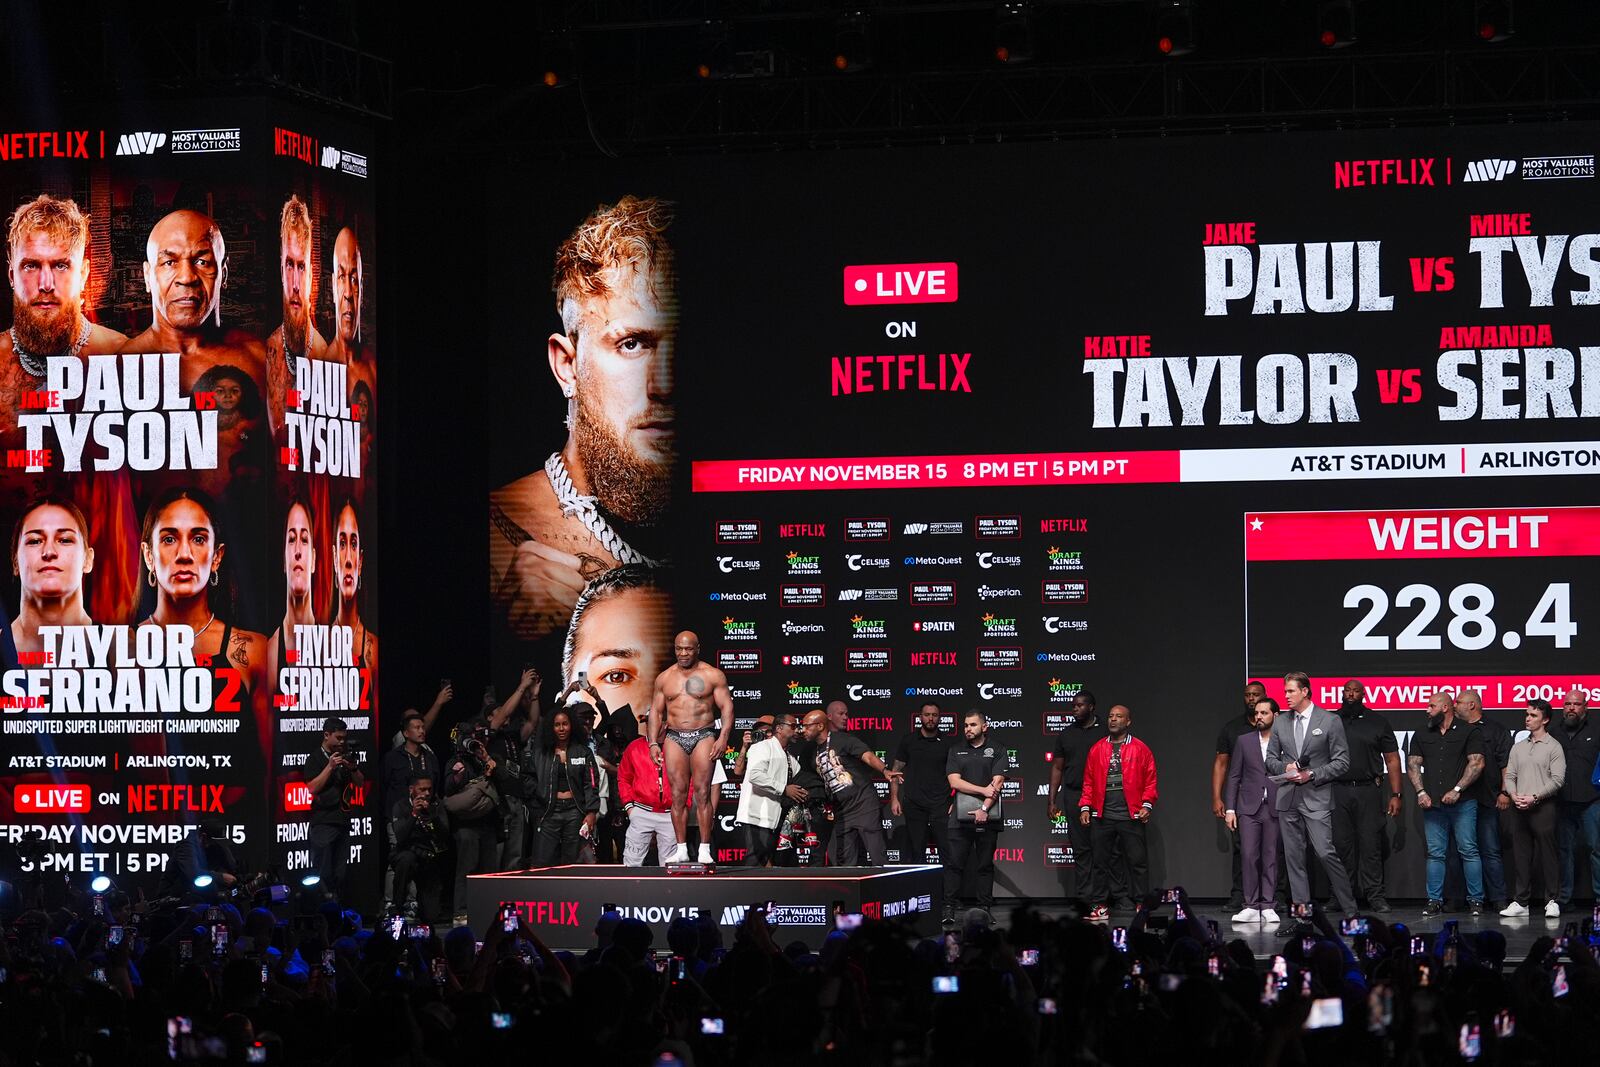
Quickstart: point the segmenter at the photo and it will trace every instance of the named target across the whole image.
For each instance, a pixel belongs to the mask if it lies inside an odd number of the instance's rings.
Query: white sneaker
[[[700,843],[698,853],[698,862],[702,864],[713,864],[714,862],[712,851],[709,843]]]
[[[1262,922],[1267,923],[1280,923],[1279,917],[1274,909],[1269,908],[1261,910],[1260,917]]]
[[[1512,901],[1503,909],[1498,913],[1504,917],[1524,917],[1529,914],[1529,910],[1526,906],[1515,901]]]
[[[1546,918],[1559,918],[1561,915],[1561,908],[1558,902],[1554,900],[1550,900],[1545,906],[1544,913]]]
[[[1237,923],[1253,923],[1261,921],[1262,916],[1260,911],[1254,908],[1247,907],[1232,916],[1232,922]]]
[[[665,864],[687,863],[689,859],[688,848],[686,843],[680,842],[675,847],[670,856],[665,862]]]

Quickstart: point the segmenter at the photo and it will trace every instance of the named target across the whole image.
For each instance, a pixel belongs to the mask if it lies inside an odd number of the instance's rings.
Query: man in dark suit
[[[1273,726],[1265,761],[1269,775],[1285,776],[1275,800],[1283,835],[1283,851],[1294,905],[1308,909],[1312,899],[1306,851],[1308,841],[1328,877],[1335,898],[1348,916],[1357,913],[1348,875],[1334,847],[1332,827],[1332,783],[1349,769],[1349,751],[1341,719],[1311,702],[1309,677],[1302,671],[1285,675],[1285,702],[1293,714],[1280,716]]]
[[[1279,822],[1276,809],[1278,786],[1268,778],[1265,758],[1278,708],[1277,701],[1264,697],[1255,704],[1250,720],[1253,730],[1237,737],[1229,760],[1225,791],[1225,820],[1230,832],[1237,833],[1242,857],[1244,908],[1233,916],[1234,923],[1279,922],[1273,903],[1279,865]]]

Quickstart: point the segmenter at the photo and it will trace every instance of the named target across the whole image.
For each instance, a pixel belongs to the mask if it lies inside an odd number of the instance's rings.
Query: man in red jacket
[[[642,866],[654,838],[659,858],[669,857],[678,844],[671,818],[671,786],[660,767],[652,758],[648,740],[637,736],[624,750],[617,772],[618,797],[629,814],[623,850],[623,865]],[[710,841],[710,833],[704,833],[704,840]],[[692,782],[690,788],[692,805]]]
[[[1087,756],[1079,806],[1081,824],[1090,828],[1092,864],[1090,883],[1091,922],[1109,919],[1109,885],[1113,862],[1126,863],[1129,885],[1136,901],[1149,893],[1146,830],[1158,794],[1155,761],[1149,747],[1130,735],[1131,712],[1124,704],[1111,707],[1107,720],[1108,736],[1094,743]]]

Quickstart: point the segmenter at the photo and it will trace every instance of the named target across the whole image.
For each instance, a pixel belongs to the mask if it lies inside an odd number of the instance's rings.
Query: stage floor
[[[1426,917],[1421,914],[1422,902],[1403,906],[1391,901],[1395,908],[1389,914],[1369,917],[1380,918],[1391,924],[1404,923],[1415,935],[1428,937],[1430,942],[1448,920],[1456,920],[1463,935],[1470,936],[1481,930],[1495,929],[1501,932],[1507,943],[1507,963],[1521,963],[1538,937],[1560,936],[1568,923],[1581,924],[1590,914],[1589,908],[1570,908],[1558,919],[1545,919],[1541,913],[1524,918],[1510,919],[1491,912],[1475,919],[1464,910]],[[1294,933],[1294,925],[1286,920],[1278,924],[1230,922],[1233,911],[1220,902],[1209,903],[1202,901],[1192,905],[1201,918],[1217,920],[1219,936],[1225,941],[1244,940],[1259,960],[1281,952],[1284,944]],[[1048,916],[1068,913],[1069,905],[1064,902],[1041,903],[1039,910]],[[1128,925],[1132,918],[1132,910],[1113,910],[1108,926]],[[996,910],[997,918],[1007,921],[1014,902],[1001,901]],[[1342,913],[1330,913],[1329,920],[1336,926],[1345,917]],[[1162,910],[1170,915],[1170,906]]]

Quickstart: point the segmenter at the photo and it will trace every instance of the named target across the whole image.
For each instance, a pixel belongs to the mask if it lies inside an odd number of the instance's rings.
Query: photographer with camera
[[[495,733],[486,722],[468,721],[457,726],[457,753],[446,771],[444,807],[449,815],[456,854],[452,904],[455,926],[466,925],[466,879],[469,874],[488,874],[498,871],[499,844],[504,822],[502,796],[514,777],[491,752]]]
[[[313,869],[320,875],[323,890],[337,897],[349,857],[350,817],[345,801],[346,788],[364,785],[364,776],[347,736],[347,724],[341,718],[329,717],[322,724],[322,743],[307,759],[303,769],[304,779],[312,796],[309,841]]]
[[[417,912],[421,922],[435,922],[445,871],[445,856],[451,842],[449,816],[443,805],[435,798],[433,780],[427,776],[418,776],[411,781],[408,796],[393,803],[389,817],[390,861],[396,885],[402,887],[414,879],[417,887]]]

